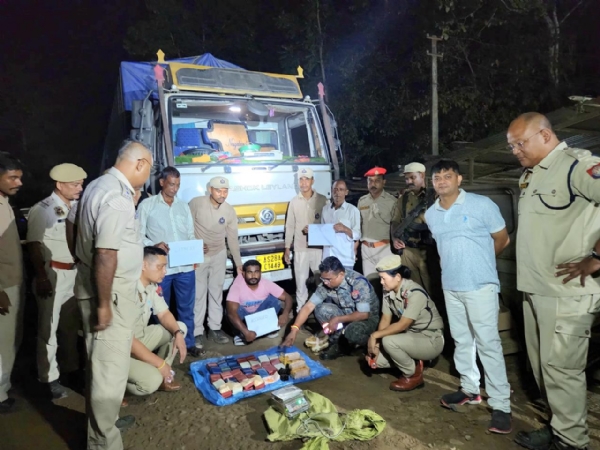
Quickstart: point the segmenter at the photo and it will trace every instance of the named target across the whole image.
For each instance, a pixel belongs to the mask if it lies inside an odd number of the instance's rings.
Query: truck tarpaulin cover
[[[153,94],[153,98],[157,99],[156,86],[156,81],[153,69],[156,62],[121,62],[121,77],[123,92],[124,102],[126,110],[131,111],[133,100],[143,100],[147,95],[149,91],[154,90]],[[204,66],[233,69],[243,69],[229,62],[215,58],[211,53],[206,53],[202,55],[169,60],[166,62],[175,62],[192,64]]]

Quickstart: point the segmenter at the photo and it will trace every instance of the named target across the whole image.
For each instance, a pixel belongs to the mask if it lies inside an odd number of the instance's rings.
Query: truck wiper
[[[229,157],[219,160],[216,162],[212,164],[207,164],[205,167],[201,169],[201,173],[202,171],[204,173],[208,168],[217,166],[222,165],[225,161],[233,159],[241,159],[241,156],[231,156],[233,157]]]

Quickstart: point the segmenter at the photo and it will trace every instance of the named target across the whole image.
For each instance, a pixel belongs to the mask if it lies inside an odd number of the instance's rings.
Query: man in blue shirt
[[[499,284],[495,258],[510,242],[504,221],[496,204],[486,197],[466,192],[459,188],[462,180],[457,162],[443,159],[432,167],[432,179],[434,188],[439,197],[426,212],[425,219],[436,242],[441,260],[443,289],[451,334],[455,342],[454,362],[461,379],[461,387],[457,392],[441,396],[442,406],[477,404],[481,403],[480,388],[480,375],[476,362],[476,350],[485,370],[486,390],[489,395],[488,403],[493,410],[489,431],[501,434],[511,433],[510,385],[507,380],[505,364],[498,328],[499,304],[498,300]]]
[[[161,192],[149,198],[139,206],[140,230],[145,246],[155,246],[169,253],[168,242],[191,240],[195,239],[193,220],[190,209],[187,203],[178,199],[176,195],[180,186],[180,173],[175,167],[164,167],[160,179]],[[185,337],[187,352],[192,356],[198,356],[203,352],[195,347],[194,335],[195,273],[193,264],[188,266],[168,267],[166,276],[160,285],[165,302],[170,306],[171,290],[175,290],[178,319],[187,326],[188,331]]]

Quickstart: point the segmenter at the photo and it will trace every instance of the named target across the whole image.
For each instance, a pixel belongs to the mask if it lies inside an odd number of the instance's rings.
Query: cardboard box
[[[509,309],[505,306],[501,304],[500,307],[498,323],[498,330],[501,331],[510,330],[512,326],[512,317]]]

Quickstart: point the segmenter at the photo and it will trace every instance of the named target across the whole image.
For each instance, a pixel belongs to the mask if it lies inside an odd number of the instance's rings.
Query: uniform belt
[[[390,240],[389,240],[385,239],[387,240],[382,240],[375,242],[362,241],[362,245],[364,245],[370,248],[375,248],[380,247],[384,245],[386,245],[390,243]]]
[[[71,270],[75,269],[75,263],[64,263],[55,261],[51,261],[50,264],[51,267],[56,269],[67,270]]]

